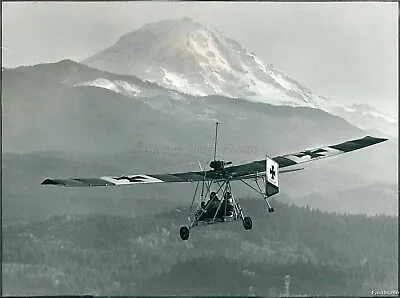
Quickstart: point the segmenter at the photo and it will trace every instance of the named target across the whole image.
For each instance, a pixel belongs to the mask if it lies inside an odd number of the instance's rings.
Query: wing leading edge
[[[69,187],[106,186],[114,186],[157,183],[186,182],[209,181],[229,178],[231,180],[249,179],[265,173],[266,165],[266,160],[264,159],[249,163],[225,168],[223,176],[211,170],[207,171],[189,172],[165,174],[127,175],[115,177],[109,176],[105,176],[98,178],[81,178],[59,179],[46,179],[40,184],[45,185],[53,185]],[[334,145],[306,150],[299,152],[274,157],[273,160],[278,163],[279,168],[283,168],[345,153],[353,151],[389,140],[384,138],[378,138],[367,136],[366,137],[348,141]],[[285,170],[280,172],[292,172],[289,170]]]

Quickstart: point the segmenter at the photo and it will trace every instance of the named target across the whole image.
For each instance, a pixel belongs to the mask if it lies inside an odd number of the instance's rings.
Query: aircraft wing
[[[353,151],[389,140],[384,138],[378,138],[367,136],[366,137],[358,139],[347,141],[339,144],[304,150],[299,152],[282,155],[272,158],[279,166],[279,173],[287,173],[297,171],[303,169],[292,169],[280,170],[283,168],[297,165],[298,164],[314,161],[319,159],[333,156]],[[265,159],[259,160],[246,164],[234,166],[227,168],[233,180],[248,179],[260,176],[265,175],[266,160]]]
[[[157,183],[180,182],[191,182],[207,180],[212,180],[211,176],[210,178],[206,177],[206,171],[201,172],[192,172],[169,174],[163,174],[141,175],[143,174],[116,176],[104,176],[97,178],[80,178],[58,179],[46,179],[40,184],[45,185],[53,185],[69,187],[101,186],[116,186],[129,185],[142,184]]]
[[[360,149],[376,144],[389,140],[385,138],[378,138],[367,136],[366,137],[358,139],[347,141],[339,144],[305,150],[300,152],[293,153],[280,156],[273,158],[278,163],[280,168],[291,166],[298,164],[312,161],[324,158],[342,154]]]
[[[264,175],[266,171],[266,160],[264,159],[249,163],[225,168],[225,173],[222,175],[210,170],[206,171],[160,174],[143,174],[115,176],[105,176],[97,178],[80,178],[58,179],[47,179],[42,182],[43,185],[53,185],[69,187],[102,186],[114,186],[157,183],[186,182],[211,181],[229,179],[233,181],[235,180],[248,179]],[[366,136],[366,137],[349,141],[334,145],[306,150],[299,152],[274,157],[273,160],[278,163],[279,169],[295,165],[341,154],[349,152],[363,148],[386,141],[388,139]],[[291,172],[302,169],[295,169],[293,170],[280,170],[280,173]]]

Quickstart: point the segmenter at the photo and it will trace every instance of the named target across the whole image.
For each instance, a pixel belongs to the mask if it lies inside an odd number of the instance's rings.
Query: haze
[[[347,104],[353,102],[370,104],[397,118],[398,109],[398,3],[218,3],[166,3],[162,2],[118,3],[48,3],[2,3],[2,66],[11,67],[57,61],[67,58],[79,61],[111,45],[124,33],[136,29],[146,23],[172,18],[179,18],[187,16],[221,30],[228,36],[235,39],[266,62],[273,64],[293,78],[316,93]]]

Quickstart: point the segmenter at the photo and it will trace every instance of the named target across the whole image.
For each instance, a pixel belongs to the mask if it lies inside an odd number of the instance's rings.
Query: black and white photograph
[[[50,296],[73,295],[113,296],[255,296],[263,297],[352,296],[398,296],[398,39],[398,3],[377,2],[74,2],[2,2],[2,62],[1,83],[2,131],[2,296]]]

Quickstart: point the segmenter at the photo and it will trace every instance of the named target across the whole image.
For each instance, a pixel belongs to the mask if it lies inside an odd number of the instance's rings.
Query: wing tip
[[[63,184],[59,181],[52,179],[44,179],[46,180],[42,181],[41,185],[65,185]]]
[[[365,139],[370,139],[375,141],[375,143],[379,143],[384,142],[390,140],[387,138],[383,138],[375,137],[368,135],[363,138]]]

